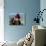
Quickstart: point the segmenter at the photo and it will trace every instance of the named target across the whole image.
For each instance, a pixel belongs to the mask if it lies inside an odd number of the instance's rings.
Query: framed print
[[[13,12],[13,14],[9,16],[9,25],[25,25],[25,17],[24,13],[16,13],[14,14]]]

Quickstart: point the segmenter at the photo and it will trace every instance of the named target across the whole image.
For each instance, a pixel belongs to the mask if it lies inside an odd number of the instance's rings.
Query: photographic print
[[[10,17],[9,20],[9,25],[24,25],[25,23],[25,17],[24,13],[16,13],[9,16]]]

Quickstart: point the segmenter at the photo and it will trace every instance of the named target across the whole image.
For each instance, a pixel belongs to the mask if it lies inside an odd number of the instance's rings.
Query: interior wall
[[[17,41],[21,38],[25,36],[28,32],[32,30],[32,25],[33,25],[37,24],[32,20],[37,16],[36,13],[37,12],[40,10],[40,0],[4,0],[4,39],[8,41]],[[24,14],[26,17],[26,24],[23,26],[10,26],[9,23],[9,17],[11,13],[16,13],[17,12],[24,13]]]
[[[42,25],[46,27],[46,10],[44,10],[42,17],[43,17],[43,23],[41,20],[40,25]],[[40,3],[40,8],[42,12],[43,9],[46,9],[46,0],[41,0]]]
[[[3,0],[0,0],[0,42],[3,42],[4,40],[4,4]]]

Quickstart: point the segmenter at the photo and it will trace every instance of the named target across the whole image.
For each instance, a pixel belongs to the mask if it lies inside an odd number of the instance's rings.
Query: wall
[[[38,16],[36,14],[34,14],[40,10],[40,0],[4,0],[4,39],[8,41],[17,41],[21,38],[25,36],[30,30],[31,32],[32,26],[33,25],[37,23],[33,22],[34,17]],[[22,26],[10,26],[9,23],[9,14],[12,13],[16,13],[17,12],[24,13],[24,14],[26,17],[26,25]]]
[[[46,0],[41,0],[40,3],[40,7],[41,11],[44,9],[46,9],[46,4]],[[46,10],[43,12],[43,16],[42,16],[44,20],[43,19],[43,23],[42,20],[40,25],[46,26],[46,19],[45,21],[46,17]]]
[[[4,10],[3,5],[4,7],[3,3],[3,0],[0,0],[0,42],[4,41]]]

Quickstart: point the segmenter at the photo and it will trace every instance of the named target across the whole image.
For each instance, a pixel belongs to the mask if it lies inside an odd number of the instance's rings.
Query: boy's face
[[[19,19],[14,17],[14,21],[18,21]]]

